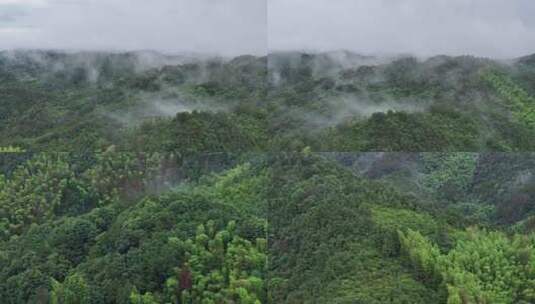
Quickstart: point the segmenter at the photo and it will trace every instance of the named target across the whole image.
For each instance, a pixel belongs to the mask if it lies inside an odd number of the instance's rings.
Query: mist
[[[221,0],[217,1],[203,0],[157,0],[148,2],[136,0],[0,0],[0,49],[30,49],[127,51],[138,50],[155,50],[166,53],[204,53],[231,56],[246,54],[266,54],[266,2],[262,0]]]
[[[138,94],[136,103],[129,107],[115,110],[106,110],[100,114],[118,123],[123,127],[131,128],[139,126],[148,121],[165,118],[171,119],[179,113],[190,113],[194,111],[213,112],[230,111],[231,105],[223,105],[211,100],[193,101],[177,97],[173,98],[164,98],[159,94]]]
[[[270,51],[283,50],[305,50],[318,52],[345,49],[362,54],[374,54],[387,55],[404,53],[419,56],[430,56],[439,54],[454,55],[471,55],[496,58],[512,58],[535,53],[535,2],[528,0],[375,0],[317,0],[313,1],[297,0],[268,0],[268,43]]]
[[[29,49],[125,51],[154,50],[165,53],[201,53],[234,56],[245,54],[264,55],[269,51],[306,50],[317,52],[348,50],[361,54],[388,56],[396,54],[409,54],[426,57],[439,54],[454,55],[471,55],[507,59],[535,53],[535,3],[530,0],[381,0],[269,0],[156,0],[150,2],[135,0],[0,0],[0,49]]]

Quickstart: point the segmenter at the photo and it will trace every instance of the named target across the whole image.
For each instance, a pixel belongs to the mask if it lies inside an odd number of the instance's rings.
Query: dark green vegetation
[[[267,291],[265,284],[267,247],[265,209],[260,185],[269,177],[262,171],[251,172],[251,165],[238,162],[231,157],[209,156],[186,160],[172,155],[150,154],[111,153],[96,155],[55,154],[21,155],[17,154],[1,155],[2,175],[0,182],[0,221],[2,234],[0,244],[0,297],[4,303],[228,303],[233,301],[241,303],[266,303]],[[218,175],[209,174],[230,168]]]
[[[166,56],[154,53],[130,53],[120,54],[98,53],[81,53],[69,54],[40,51],[15,51],[0,53],[0,146],[14,146],[33,151],[103,151],[113,146],[128,150],[173,150],[178,152],[199,151],[237,151],[254,149],[263,139],[264,127],[258,113],[250,113],[247,107],[254,107],[261,100],[265,90],[265,59],[245,55],[231,60],[216,59],[196,59],[177,56]]]
[[[298,151],[308,146],[315,151],[534,151],[535,65],[533,57],[521,58],[507,64],[482,58],[437,56],[424,60],[407,57],[386,59],[362,56],[347,52],[315,54],[293,53],[275,53],[265,57],[242,56],[233,59],[168,56],[155,53],[78,53],[68,54],[49,51],[15,51],[0,53],[0,147],[12,146],[31,151],[104,151],[108,150],[174,152],[186,155],[198,152],[281,151]]]
[[[306,149],[300,153],[250,154],[216,154],[187,157],[164,153],[3,153],[0,159],[0,221],[2,228],[0,247],[0,298],[5,303],[379,303],[533,303],[535,276],[535,153],[312,153]]]
[[[273,303],[530,303],[534,302],[535,256],[533,229],[535,205],[534,154],[412,153],[381,153],[345,154],[329,153],[322,155],[328,160],[319,160],[317,156],[297,155],[279,159],[274,166],[275,188],[279,189],[269,201],[269,272],[271,277],[268,287]]]
[[[0,290],[0,303],[174,303],[186,304],[258,303],[403,303],[492,304],[535,303],[535,154],[518,152],[535,150],[535,57],[524,57],[507,64],[480,58],[439,56],[423,60],[407,57],[385,59],[340,52],[321,54],[277,53],[264,57],[243,56],[231,59],[170,56],[153,53],[67,53],[39,51],[0,52]]]

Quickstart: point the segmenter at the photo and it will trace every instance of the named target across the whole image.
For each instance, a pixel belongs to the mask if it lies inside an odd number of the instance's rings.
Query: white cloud
[[[36,30],[29,28],[15,27],[11,28],[7,27],[0,27],[0,35],[13,35],[30,33]]]
[[[314,49],[319,50],[348,49],[366,53],[414,53],[419,55],[446,54],[474,54],[482,56],[503,57],[513,57],[535,52],[535,1],[528,0],[309,0],[269,0],[268,5],[268,28],[270,49]]]
[[[450,54],[471,54],[494,57],[515,57],[535,52],[535,1],[531,0],[150,0],[0,0],[0,48],[111,49],[121,50],[150,49],[172,52],[189,51],[230,54],[265,54],[268,44],[270,49],[304,49],[325,50],[348,49],[363,53],[413,53],[419,55]]]
[[[3,4],[25,8],[24,14],[19,14],[14,22],[2,23],[0,27],[14,28],[19,27],[37,29],[30,35],[26,35],[12,39],[0,39],[0,49],[20,48],[89,49],[103,49],[124,50],[152,49],[170,52],[180,52],[184,51],[214,53],[232,55],[248,53],[259,54],[265,53],[267,48],[266,33],[266,0],[155,0],[151,1],[133,0],[44,0],[1,0]]]
[[[43,6],[47,4],[47,0],[0,0],[0,6],[3,5],[18,5],[37,6]]]

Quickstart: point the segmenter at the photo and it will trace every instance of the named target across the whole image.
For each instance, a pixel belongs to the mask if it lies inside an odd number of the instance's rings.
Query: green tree
[[[85,304],[90,303],[90,288],[83,277],[83,276],[77,273],[68,276],[63,283],[61,283],[53,279],[52,280],[51,303],[54,304]]]

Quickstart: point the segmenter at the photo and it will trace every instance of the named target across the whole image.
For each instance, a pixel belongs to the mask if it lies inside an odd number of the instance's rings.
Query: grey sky
[[[270,50],[304,49],[321,51],[339,49],[347,49],[363,53],[411,53],[419,55],[450,54],[454,55],[465,54],[503,58],[508,58],[535,53],[535,0],[268,0],[268,44]]]
[[[380,53],[384,54],[409,53],[420,55],[449,54],[469,54],[503,58],[535,53],[535,0],[149,0],[0,0],[0,49],[23,48],[77,49],[90,50],[129,50],[150,49],[171,52],[185,52],[221,53],[225,55],[250,54],[264,54],[268,47],[272,50],[330,50],[347,49],[363,53]]]
[[[252,54],[265,54],[267,49],[266,28],[266,0],[82,0],[0,0],[0,49],[25,48],[69,49],[74,50],[157,50],[167,52],[190,52],[217,53],[225,55]]]

